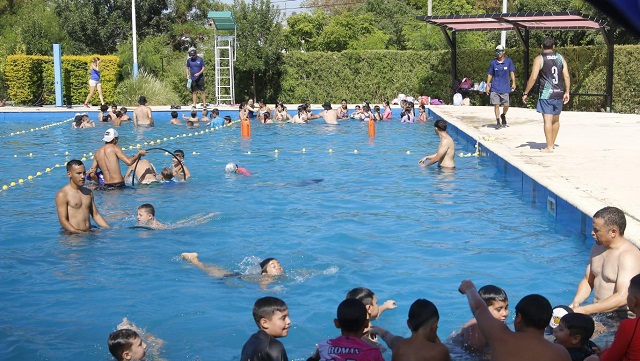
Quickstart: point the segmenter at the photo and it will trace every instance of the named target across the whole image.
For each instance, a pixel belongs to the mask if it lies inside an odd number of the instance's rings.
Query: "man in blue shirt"
[[[504,46],[498,45],[495,50],[496,58],[492,59],[487,72],[487,80],[486,93],[490,95],[490,102],[495,108],[496,124],[496,129],[503,127],[507,127],[506,116],[509,106],[509,93],[515,90],[516,86],[515,77],[515,68],[511,59],[505,56],[505,51]],[[500,105],[504,107],[501,115],[500,111]],[[508,83],[511,78],[511,85]]]
[[[193,102],[192,107],[195,108],[197,100],[197,93],[201,92],[202,105],[205,109],[207,105],[205,91],[204,75],[203,74],[206,68],[205,63],[202,57],[198,56],[197,52],[195,48],[191,48],[189,51],[189,57],[186,63],[186,68],[187,78],[190,82],[190,88],[192,92],[192,98]]]

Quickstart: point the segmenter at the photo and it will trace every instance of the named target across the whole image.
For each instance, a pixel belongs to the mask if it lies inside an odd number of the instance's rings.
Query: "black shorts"
[[[192,92],[199,91],[203,91],[205,90],[205,86],[204,77],[202,76],[195,80],[192,80],[191,87]]]

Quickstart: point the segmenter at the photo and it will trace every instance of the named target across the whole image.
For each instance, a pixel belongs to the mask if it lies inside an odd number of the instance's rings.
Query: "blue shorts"
[[[558,115],[561,113],[563,105],[563,99],[539,99],[537,103],[537,112],[544,114]]]

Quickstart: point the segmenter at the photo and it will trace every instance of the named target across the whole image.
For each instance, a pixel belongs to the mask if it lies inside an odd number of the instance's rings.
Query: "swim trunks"
[[[120,182],[107,184],[106,183],[99,188],[105,190],[110,190],[121,189],[126,187],[126,185],[124,181]]]

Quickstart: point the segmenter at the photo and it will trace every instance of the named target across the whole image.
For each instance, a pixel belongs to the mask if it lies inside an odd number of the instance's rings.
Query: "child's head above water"
[[[253,318],[259,328],[274,337],[283,337],[287,336],[290,323],[288,308],[285,302],[279,298],[267,296],[256,300],[253,309]]]
[[[146,345],[142,340],[136,331],[129,329],[120,329],[110,334],[108,340],[108,348],[110,352],[116,360],[121,361],[127,360],[130,361],[136,361],[144,358],[146,351]]]
[[[505,291],[499,287],[492,285],[487,285],[480,288],[478,292],[487,305],[493,317],[505,323],[507,317],[509,313],[508,308],[508,297]]]
[[[143,223],[147,222],[151,220],[155,217],[155,210],[153,206],[153,205],[146,203],[148,204],[143,204],[138,207],[138,213],[137,217],[139,223]]]
[[[579,313],[569,313],[562,317],[558,326],[553,331],[557,343],[567,348],[571,348],[584,346],[588,346],[590,338],[592,337],[595,329],[595,323],[591,316]]]
[[[176,111],[171,111],[171,117],[174,118],[178,118],[178,112]]]
[[[282,266],[278,260],[274,258],[267,258],[260,262],[261,274],[274,275],[281,275],[283,272]]]
[[[378,317],[379,313],[379,308],[376,296],[370,289],[363,287],[355,288],[347,293],[346,298],[354,298],[359,300],[366,306],[369,318],[374,319]]]
[[[408,315],[407,325],[413,333],[418,332],[421,328],[426,327],[434,328],[434,336],[439,318],[439,313],[436,306],[431,301],[424,299],[417,299],[411,306]]]

